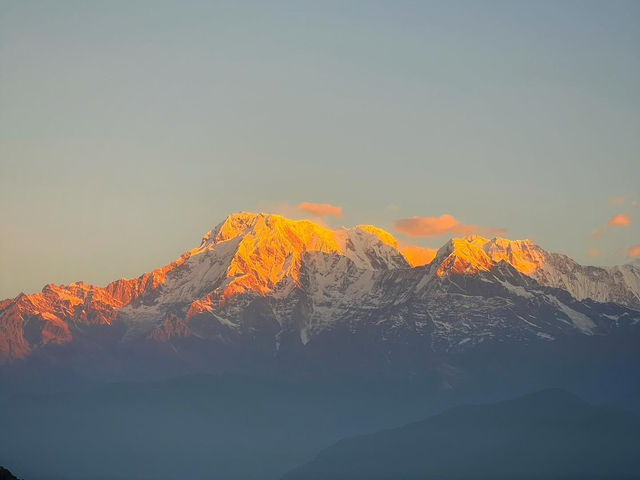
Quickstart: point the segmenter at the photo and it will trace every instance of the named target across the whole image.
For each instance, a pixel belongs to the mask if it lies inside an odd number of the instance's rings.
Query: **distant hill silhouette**
[[[9,470],[5,468],[0,466],[0,480],[20,480],[20,479],[12,474]]]
[[[319,454],[315,460],[285,475],[284,480],[390,480],[394,479],[473,480],[534,480],[605,480],[640,478],[640,416],[617,409],[589,405],[573,394],[554,388],[497,404],[460,406],[418,422],[398,428],[342,440]]]
[[[252,377],[196,375],[163,381],[140,383],[116,383],[47,394],[23,393],[3,400],[0,394],[0,461],[18,471],[27,480],[177,480],[277,480],[285,473],[310,458],[317,452],[342,438],[403,424],[427,416],[429,393],[420,385],[411,386],[399,382],[374,384],[356,378],[334,379],[330,381],[303,382]]]

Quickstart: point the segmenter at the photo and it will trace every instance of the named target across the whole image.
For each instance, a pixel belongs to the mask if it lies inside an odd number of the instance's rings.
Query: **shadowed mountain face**
[[[609,408],[591,406],[571,394],[558,390],[548,390],[498,404],[458,407],[422,421],[394,429],[343,440],[320,453],[316,459],[284,476],[282,480],[389,480],[402,478],[462,480],[553,479],[636,479],[640,471],[640,419],[637,415]]]

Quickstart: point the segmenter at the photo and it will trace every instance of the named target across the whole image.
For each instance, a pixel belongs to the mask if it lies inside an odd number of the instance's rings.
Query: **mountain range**
[[[547,252],[530,241],[474,236],[450,239],[435,253],[402,247],[390,233],[371,225],[334,229],[306,220],[296,221],[276,215],[243,212],[231,215],[205,235],[200,244],[169,264],[137,278],[116,280],[103,288],[79,283],[45,286],[41,292],[0,301],[0,463],[29,480],[173,479],[276,480],[289,471],[288,478],[341,478],[326,471],[351,471],[351,478],[371,478],[354,464],[363,452],[385,450],[378,473],[402,471],[410,479],[438,471],[438,458],[450,458],[448,465],[474,466],[483,460],[473,455],[488,437],[479,432],[496,424],[506,436],[493,436],[499,455],[514,437],[528,440],[509,451],[530,464],[552,444],[570,453],[572,442],[586,433],[577,451],[591,452],[609,438],[613,444],[602,464],[584,462],[586,470],[572,470],[559,460],[555,473],[580,474],[615,465],[627,434],[620,424],[637,422],[637,416],[623,420],[558,392],[494,406],[446,410],[462,403],[492,403],[551,387],[569,390],[596,404],[615,404],[637,412],[640,401],[640,265],[630,264],[607,268],[583,266],[563,255]],[[506,459],[486,464],[481,471],[493,479],[515,465]],[[433,425],[460,435],[444,444]],[[536,427],[541,415],[550,422]],[[599,435],[603,429],[622,436]],[[370,437],[352,437],[378,431]],[[469,462],[457,461],[468,453]]]
[[[181,373],[243,371],[289,368],[350,372],[364,369],[417,374],[443,365],[432,359],[484,351],[491,346],[532,346],[579,339],[637,335],[640,331],[640,266],[631,264],[605,268],[580,265],[567,256],[546,251],[530,241],[472,236],[448,240],[428,263],[420,266],[390,233],[369,224],[334,230],[307,220],[294,221],[277,215],[244,212],[231,215],[204,236],[200,245],[169,264],[134,279],[119,279],[102,288],[79,282],[68,285],[47,284],[40,293],[20,295],[0,302],[0,363],[10,367],[28,361],[114,377],[150,369],[169,368]]]

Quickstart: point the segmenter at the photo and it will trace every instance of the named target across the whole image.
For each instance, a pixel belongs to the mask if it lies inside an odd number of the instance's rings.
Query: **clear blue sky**
[[[234,210],[273,210],[305,201],[341,205],[345,217],[331,221],[331,225],[373,223],[392,231],[395,219],[450,214],[465,223],[507,229],[509,238],[530,238],[547,249],[565,253],[584,263],[609,264],[625,262],[624,248],[640,243],[640,209],[630,204],[640,198],[640,2],[516,2],[192,2],[84,1],[0,1],[0,298],[40,290],[44,284],[83,280],[101,285],[122,276],[135,276],[167,263],[198,243],[201,235]],[[590,233],[621,212],[631,216],[630,227],[611,227],[597,240]],[[438,248],[447,238],[410,239],[416,244]],[[600,250],[598,258],[587,258],[588,249]],[[609,199],[622,196],[624,204],[610,205]]]

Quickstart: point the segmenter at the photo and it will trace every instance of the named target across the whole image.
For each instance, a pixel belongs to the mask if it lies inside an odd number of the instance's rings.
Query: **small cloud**
[[[304,218],[300,211],[296,206],[285,203],[263,203],[260,207],[260,211],[278,214],[287,218],[295,220],[299,219]]]
[[[621,206],[627,204],[627,203],[634,207],[638,207],[638,201],[637,199],[633,199],[633,196],[629,195],[625,195],[627,196],[619,196],[608,199],[608,204],[610,205],[617,206]]]
[[[610,226],[615,226],[626,227],[630,226],[631,222],[631,219],[629,215],[623,214],[618,214],[613,217],[609,220],[607,224]]]
[[[600,256],[601,256],[601,254],[600,250],[593,248],[588,251],[587,254],[590,258],[596,258]]]
[[[297,208],[302,211],[310,214],[316,217],[332,217],[341,218],[343,215],[343,211],[342,207],[335,206],[330,204],[321,204],[315,203],[303,202],[298,205]]]
[[[426,265],[432,261],[437,253],[437,249],[434,249],[426,247],[422,247],[414,245],[409,245],[400,248],[400,252],[406,259],[410,266],[414,267]]]
[[[627,257],[630,258],[635,258],[639,256],[640,256],[640,244],[638,244],[634,246],[629,248],[627,252]]]
[[[438,217],[419,217],[415,216],[410,218],[397,220],[394,223],[396,230],[409,236],[414,237],[435,237],[449,233],[460,235],[481,234],[489,236],[499,235],[506,233],[506,229],[499,229],[495,228],[464,224],[460,222],[451,215],[445,214]]]
[[[631,224],[631,216],[627,214],[618,214],[611,217],[607,224],[599,228],[592,230],[591,234],[594,238],[598,238],[608,234],[612,227],[629,227]],[[635,202],[631,202],[632,206]]]

